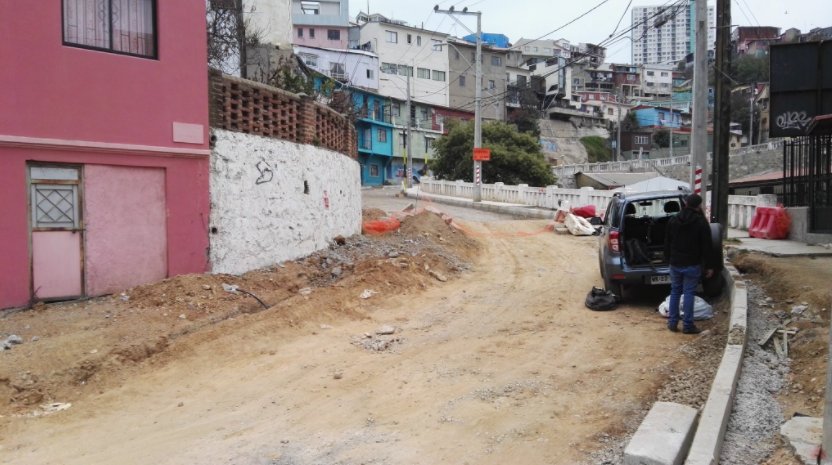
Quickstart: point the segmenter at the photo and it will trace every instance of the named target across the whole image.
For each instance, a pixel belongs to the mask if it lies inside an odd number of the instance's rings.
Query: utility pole
[[[675,121],[675,116],[673,110],[673,73],[671,70],[670,101],[670,118],[671,122],[669,130],[669,157],[673,158],[674,155],[673,150],[673,132]]]
[[[703,197],[707,190],[708,183],[707,170],[707,120],[708,102],[707,98],[708,76],[708,64],[707,47],[708,27],[707,0],[693,0],[695,4],[695,38],[694,67],[693,118],[690,184],[695,189],[695,172],[698,167],[702,169],[701,188]]]
[[[248,77],[247,63],[246,32],[243,0],[239,0],[235,6],[235,27],[237,38],[237,43],[239,50],[240,77],[244,79]]]
[[[731,102],[731,85],[727,76],[723,73],[717,72],[715,76],[716,82],[716,94],[714,126],[713,188],[712,193],[711,221],[723,224],[722,232],[723,238],[727,237],[728,201],[730,124]],[[717,70],[726,70],[731,68],[731,52],[730,27],[731,23],[730,0],[717,0],[717,11],[716,66]]]
[[[407,89],[406,96],[406,107],[407,123],[405,140],[407,161],[405,173],[406,179],[405,185],[409,188],[413,187],[412,184],[413,169],[412,152],[411,129],[412,122],[411,111],[411,101],[410,76],[412,68],[408,69],[407,68],[406,79],[406,85]]]
[[[452,5],[448,10],[441,10],[437,4],[434,8],[434,12],[449,14],[451,18],[471,33],[471,30],[455,17],[455,15],[473,15],[477,16],[476,43],[475,68],[475,117],[474,140],[474,149],[481,148],[482,144],[482,111],[481,107],[482,87],[482,49],[481,26],[481,12],[469,12],[467,6],[461,11],[456,11]],[[474,183],[473,192],[473,202],[481,202],[482,198],[481,191],[481,184],[482,162],[478,160],[474,160],[473,165],[473,179]]]
[[[756,83],[753,83],[750,89],[749,106],[749,137],[748,144],[749,146],[753,145],[753,136],[754,106],[753,106],[756,87]]]
[[[617,129],[616,152],[614,161],[621,161],[621,122],[622,124],[621,117],[621,106],[620,102],[617,106],[617,114],[618,118]]]

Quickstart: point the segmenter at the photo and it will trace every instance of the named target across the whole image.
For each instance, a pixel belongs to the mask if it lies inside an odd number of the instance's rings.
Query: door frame
[[[29,256],[29,283],[30,305],[40,301],[48,302],[77,299],[86,296],[85,267],[85,253],[84,198],[83,185],[84,175],[83,164],[44,162],[29,160],[26,165],[27,217],[28,232],[27,236]],[[72,296],[52,297],[43,299],[36,296],[34,270],[33,232],[46,232],[47,231],[72,231],[81,235],[79,240],[81,292],[79,296]],[[78,228],[35,228],[33,222],[33,210],[32,187],[38,184],[69,185],[77,185]],[[31,171],[32,167],[57,168],[67,168],[76,169],[78,173],[78,181],[56,180],[32,180]]]

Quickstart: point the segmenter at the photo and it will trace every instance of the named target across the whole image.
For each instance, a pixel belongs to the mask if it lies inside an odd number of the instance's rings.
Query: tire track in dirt
[[[487,243],[479,263],[459,279],[419,292],[370,299],[356,306],[368,319],[331,321],[324,330],[318,322],[286,327],[271,324],[266,313],[234,320],[197,346],[178,340],[169,351],[181,350],[187,355],[148,369],[116,390],[83,400],[61,415],[18,422],[2,443],[5,447],[0,463],[121,464],[180,464],[207,463],[291,465],[364,463],[369,464],[429,464],[576,463],[586,451],[598,447],[597,434],[619,428],[621,417],[637,414],[654,391],[658,376],[642,369],[660,364],[671,338],[642,308],[600,314],[583,309],[583,294],[598,280],[592,239],[548,235],[521,238],[498,234],[481,238]],[[350,342],[384,323],[400,327],[403,343],[386,352],[365,351]],[[473,226],[494,233],[540,225],[534,221]],[[560,271],[566,263],[572,272],[549,277],[542,270]]]

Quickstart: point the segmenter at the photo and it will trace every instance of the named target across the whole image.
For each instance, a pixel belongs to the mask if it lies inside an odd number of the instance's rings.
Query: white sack
[[[594,228],[587,219],[568,213],[565,220],[565,225],[571,234],[578,236],[594,235],[595,230]]]
[[[693,312],[694,314],[694,320],[704,320],[713,318],[713,310],[712,306],[699,296],[695,296]],[[659,305],[658,310],[661,315],[668,318],[668,314],[670,295]],[[684,295],[680,297],[680,319],[683,319],[683,311]]]

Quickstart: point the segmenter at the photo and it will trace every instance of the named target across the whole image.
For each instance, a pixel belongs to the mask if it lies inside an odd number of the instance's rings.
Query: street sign
[[[491,154],[490,149],[486,148],[473,148],[473,161],[490,161]]]

